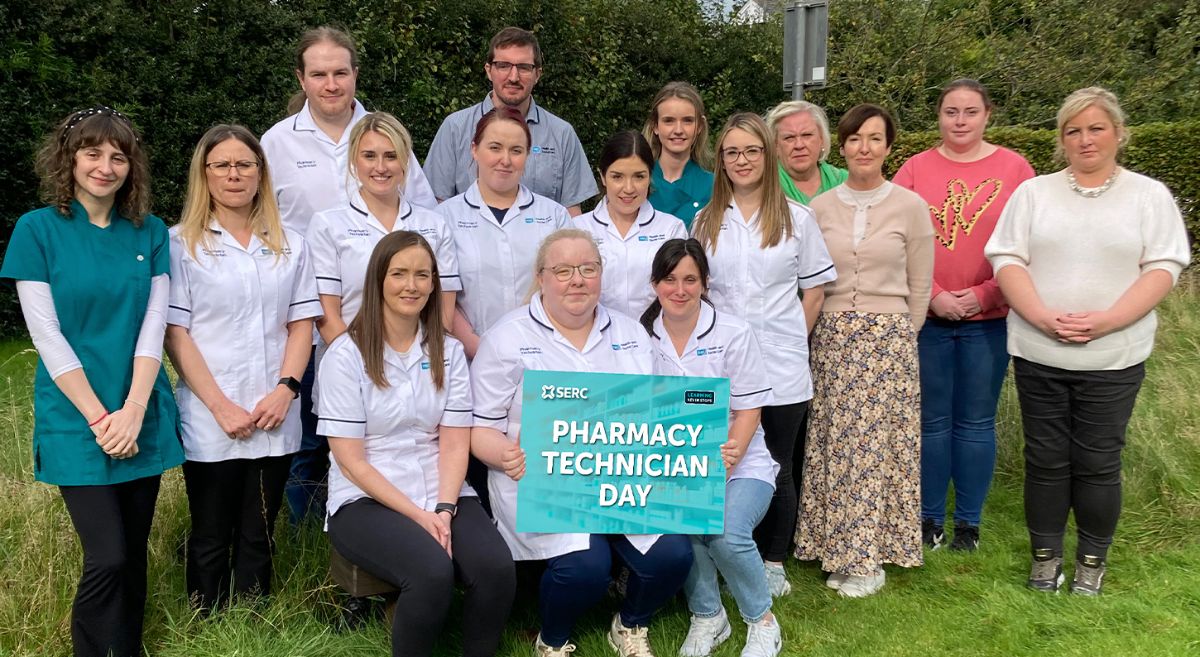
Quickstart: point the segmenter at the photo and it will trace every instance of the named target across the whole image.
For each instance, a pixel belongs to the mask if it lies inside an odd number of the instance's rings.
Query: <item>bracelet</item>
[[[457,504],[445,502],[440,502],[436,504],[434,512],[437,513],[444,512],[449,513],[452,518],[456,516],[457,512]]]
[[[88,423],[88,428],[92,427],[96,425],[109,416],[109,414],[106,410],[101,416],[92,422]]]
[[[131,397],[127,397],[125,401],[128,403],[132,403],[140,407],[145,411],[149,410],[148,409],[146,404],[136,400]]]

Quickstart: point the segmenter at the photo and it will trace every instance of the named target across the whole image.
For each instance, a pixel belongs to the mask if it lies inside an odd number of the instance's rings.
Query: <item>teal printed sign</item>
[[[526,475],[519,481],[516,527],[519,532],[625,534],[722,534],[726,475],[719,447],[727,441],[729,379],[526,370],[524,379],[520,441],[526,455]]]

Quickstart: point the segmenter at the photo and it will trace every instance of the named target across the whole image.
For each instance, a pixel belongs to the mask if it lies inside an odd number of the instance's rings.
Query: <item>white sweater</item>
[[[1006,266],[1025,267],[1043,304],[1064,313],[1107,310],[1145,271],[1164,269],[1176,280],[1191,258],[1183,219],[1168,188],[1160,182],[1124,169],[1109,190],[1095,198],[1086,198],[1069,189],[1065,170],[1029,179],[1018,187],[1007,204],[984,251],[996,273]],[[1157,323],[1153,310],[1134,324],[1085,344],[1065,344],[1052,339],[1013,312],[1008,315],[1008,349],[1011,354],[1037,363],[1070,370],[1117,370],[1145,361],[1152,350]]]

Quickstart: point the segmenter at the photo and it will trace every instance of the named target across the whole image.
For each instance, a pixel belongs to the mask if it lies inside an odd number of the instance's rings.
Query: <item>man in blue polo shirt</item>
[[[470,149],[476,125],[483,115],[499,104],[516,108],[525,116],[533,138],[522,183],[535,193],[549,198],[567,207],[572,216],[579,215],[581,203],[598,193],[597,185],[582,146],[572,126],[534,103],[531,94],[542,73],[542,54],[535,36],[528,30],[507,26],[492,38],[484,69],[492,85],[492,90],[482,102],[452,114],[443,121],[431,145],[423,170],[437,198],[443,200],[465,192],[477,178],[477,172]]]

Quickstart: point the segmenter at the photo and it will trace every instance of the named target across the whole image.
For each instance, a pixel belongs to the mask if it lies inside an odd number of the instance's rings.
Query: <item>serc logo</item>
[[[543,385],[541,389],[541,399],[547,400],[560,399],[587,399],[588,388],[565,387],[550,385]]]

